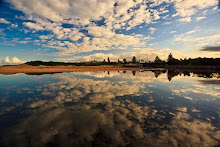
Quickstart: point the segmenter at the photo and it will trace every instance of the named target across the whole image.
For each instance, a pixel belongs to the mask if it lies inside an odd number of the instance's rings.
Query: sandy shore
[[[25,73],[51,73],[68,72],[75,72],[92,71],[117,71],[134,70],[141,70],[146,68],[140,67],[136,68],[134,67],[130,67],[112,66],[32,66],[24,64],[20,64],[22,65],[6,66],[0,66],[0,74],[8,74]],[[150,70],[152,69],[147,69]]]

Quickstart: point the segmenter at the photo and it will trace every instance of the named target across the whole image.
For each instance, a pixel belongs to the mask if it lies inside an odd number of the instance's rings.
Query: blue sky
[[[111,61],[126,58],[130,61],[133,55],[142,60],[153,60],[157,55],[162,59],[166,59],[170,52],[177,58],[202,57],[220,57],[220,23],[219,0],[167,0],[103,0],[45,0],[30,1],[22,0],[4,0],[0,6],[0,64],[9,64],[20,63],[32,60],[57,61],[84,61],[97,60],[101,61],[105,58],[110,57]]]

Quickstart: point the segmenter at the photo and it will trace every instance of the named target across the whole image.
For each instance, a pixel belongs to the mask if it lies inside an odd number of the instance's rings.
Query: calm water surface
[[[0,75],[0,146],[102,146],[220,146],[220,78],[218,74],[205,74],[181,73],[170,71],[145,71],[107,72],[84,72],[30,75],[25,74],[7,75]]]

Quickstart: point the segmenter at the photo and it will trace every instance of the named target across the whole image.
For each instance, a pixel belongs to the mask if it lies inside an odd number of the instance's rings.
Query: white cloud
[[[205,17],[196,17],[196,20],[199,21],[207,18]]]
[[[0,23],[10,24],[10,22],[3,18],[0,18]]]
[[[12,61],[10,62],[15,63],[21,63],[22,61],[16,57],[12,57]]]
[[[111,38],[116,34],[114,32],[107,28],[103,27],[93,26],[89,26],[87,29],[89,34],[93,35],[94,37],[98,37],[99,38],[100,37]]]
[[[170,32],[171,34],[176,33],[176,31],[172,31]]]
[[[42,35],[38,37],[42,40],[46,40],[49,39],[53,37],[53,35]]]
[[[16,24],[11,24],[11,28],[18,28],[18,25]]]
[[[10,63],[11,62],[8,56],[7,56],[4,61],[6,63]]]
[[[15,64],[24,63],[24,61],[22,61],[16,57],[15,56],[11,58],[13,59],[9,60],[11,59],[7,56],[2,62],[2,64]]]
[[[191,16],[195,14],[198,10],[204,9],[214,6],[218,5],[218,0],[176,0],[174,3],[174,7],[175,7],[177,12],[179,16],[183,17],[187,17],[186,18]]]
[[[187,17],[179,19],[179,21],[184,22],[191,22],[191,17]]]
[[[24,0],[9,0],[9,1],[15,8],[20,10],[24,12],[26,14],[30,16],[36,15],[37,16],[54,21],[55,22],[60,22],[65,20],[63,19],[70,19],[71,17],[71,21],[85,25],[90,23],[90,20],[96,20],[100,19],[100,17],[104,15],[108,12],[112,13],[113,8],[116,1],[114,0],[110,1],[106,0],[100,1],[77,0],[49,0],[45,1],[43,0],[39,0],[35,2],[32,2]]]
[[[179,13],[176,13],[171,16],[174,17],[175,17],[179,15]]]
[[[129,35],[119,34],[114,31],[114,29],[131,29],[134,27],[143,23],[149,24],[156,20],[160,19],[160,15],[167,12],[165,7],[158,10],[149,9],[146,4],[142,0],[138,0],[134,2],[133,0],[128,1],[122,0],[111,0],[113,1],[106,0],[98,1],[76,0],[72,1],[68,0],[56,0],[56,3],[52,0],[40,0],[36,2],[32,2],[23,0],[8,0],[15,8],[24,12],[27,16],[26,18],[32,21],[35,21],[36,23],[31,22],[27,22],[23,23],[27,27],[36,31],[42,30],[46,30],[55,34],[56,39],[63,40],[70,39],[68,48],[59,47],[58,44],[52,46],[48,44],[44,46],[60,49],[62,52],[69,53],[97,50],[104,49],[102,50],[110,49],[113,47],[120,49],[128,48],[130,46],[140,46],[144,45],[140,42],[146,37],[136,37],[133,35]],[[85,37],[84,33],[80,33],[80,29],[74,28],[62,28],[62,23],[72,24],[83,27],[87,24],[89,26],[84,28],[84,29],[88,30],[89,34],[93,35],[95,38],[84,39]],[[92,25],[91,21],[101,20],[103,18],[105,19],[106,27]],[[74,43],[77,41],[83,38],[83,42],[81,43]],[[117,1],[117,6],[114,5]],[[65,51],[63,50],[68,49]]]
[[[194,30],[189,31],[184,34],[186,34],[188,35],[196,32],[199,30],[194,29]]]
[[[155,34],[153,33],[158,29],[156,29],[152,27],[148,29],[151,31],[151,34]]]
[[[191,17],[199,10],[208,8],[217,5],[217,0],[202,0],[198,1],[186,0],[150,0],[150,6],[147,5],[148,1],[142,0],[93,0],[40,0],[36,1],[18,0],[6,0],[16,9],[22,11],[25,15],[26,20],[34,21],[32,22],[25,22],[23,25],[35,31],[45,30],[50,34],[54,35],[51,42],[44,41],[43,47],[53,48],[59,50],[63,56],[71,53],[86,52],[97,50],[124,49],[128,49],[134,47],[142,47],[146,44],[146,40],[145,36],[126,34],[121,34],[114,30],[120,29],[129,30],[139,25],[146,25],[156,23],[160,21],[160,19],[169,19],[162,14],[169,12],[168,5],[158,8],[153,8],[164,3],[169,4],[173,3],[177,12],[171,16],[179,16],[181,22],[191,22]],[[61,25],[65,23],[77,26],[73,28],[65,28]],[[96,24],[93,22],[104,20],[105,27]],[[92,37],[88,36],[82,29],[88,31],[88,34],[94,36]],[[151,30],[151,34],[153,34],[155,30]],[[65,43],[68,47],[63,47]],[[43,37],[41,40],[45,40]]]
[[[214,11],[218,9],[218,6],[215,7],[211,10],[215,10]]]
[[[30,29],[33,29],[37,31],[42,30],[44,30],[44,28],[38,24],[30,22],[24,22],[23,25],[24,25]]]

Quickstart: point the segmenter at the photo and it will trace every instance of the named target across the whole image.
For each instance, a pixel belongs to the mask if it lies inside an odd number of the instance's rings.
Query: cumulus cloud
[[[11,58],[11,61],[10,58],[7,56],[2,62],[2,64],[15,64],[24,63],[24,61],[22,61],[16,57],[15,56]]]
[[[10,22],[3,18],[0,18],[0,23],[10,24]]]
[[[173,17],[178,16],[182,17],[184,18],[180,18],[179,21],[184,22],[191,22],[191,17],[196,14],[199,10],[205,9],[211,7],[217,6],[218,4],[218,0],[208,0],[210,1],[204,0],[195,1],[189,0],[177,0],[175,1],[174,2],[174,6],[177,12],[177,13],[173,15]],[[197,20],[198,21],[205,18],[200,17],[197,17],[196,21]]]
[[[54,48],[60,50],[62,53],[62,55],[79,52],[86,52],[94,50],[98,50],[121,49],[126,49],[132,46],[135,47],[144,45],[144,41],[146,44],[146,37],[139,35],[140,36],[120,34],[115,32],[115,29],[124,29],[129,30],[136,26],[144,23],[149,24],[155,21],[160,19],[160,15],[167,12],[164,8],[159,10],[148,8],[145,1],[140,0],[134,1],[114,0],[110,1],[106,0],[100,1],[74,0],[75,1],[66,0],[62,1],[58,0],[55,2],[51,0],[47,1],[41,0],[33,3],[28,1],[22,0],[7,0],[12,4],[13,8],[23,11],[27,16],[26,18],[33,22],[24,22],[23,25],[27,27],[36,31],[45,30],[53,33],[58,40],[64,40],[67,42],[55,41],[43,44],[43,47]],[[75,28],[65,28],[60,24],[64,24],[63,23],[76,25],[82,27],[88,31],[88,34],[94,37],[85,37],[85,34],[81,32],[81,29]],[[93,25],[92,22],[100,20],[104,18],[105,27],[101,26]],[[82,42],[76,42],[81,39],[82,39]],[[66,41],[68,38],[70,40]]]
[[[198,11],[202,9],[204,9],[214,6],[218,5],[219,1],[217,0],[201,0],[197,1],[187,0],[176,0],[174,3],[174,8],[175,6],[178,15],[182,17],[185,17],[189,19],[189,17],[193,15]]]
[[[53,35],[42,35],[38,37],[42,40],[46,40],[49,39],[53,37]]]
[[[5,64],[6,63],[10,63],[11,62],[8,56],[4,59]]]
[[[121,33],[115,30],[130,30],[139,25],[147,25],[159,22],[162,19],[166,19],[164,14],[170,11],[167,6],[156,8],[158,6],[164,3],[169,4],[173,4],[177,12],[172,16],[179,16],[181,22],[191,22],[191,18],[197,11],[214,6],[218,4],[217,0],[208,0],[210,1],[202,0],[198,1],[184,0],[185,1],[179,0],[175,1],[171,0],[150,0],[149,2],[144,0],[101,0],[90,1],[86,0],[39,0],[34,2],[23,0],[7,0],[13,8],[21,11],[26,15],[25,19],[32,22],[24,22],[23,25],[35,31],[43,30],[53,35],[53,39],[47,39],[51,41],[45,41],[47,37],[42,35],[39,39],[43,40],[42,46],[59,50],[60,55],[67,55],[82,52],[89,52],[95,50],[127,49],[134,47],[141,47],[146,46],[147,40],[146,35]],[[75,26],[74,28],[66,28],[61,24],[69,24]],[[154,33],[153,26],[150,30],[152,35]],[[103,22],[101,25],[96,22]],[[40,43],[34,43],[38,45]]]
[[[203,51],[214,52],[220,52],[220,46],[208,46],[204,47],[201,49],[199,50]]]
[[[22,24],[31,29],[37,30],[35,31],[44,30],[43,27],[35,23],[29,22],[25,22]]]
[[[21,63],[22,61],[16,57],[12,57],[12,58],[11,62],[14,63]]]

